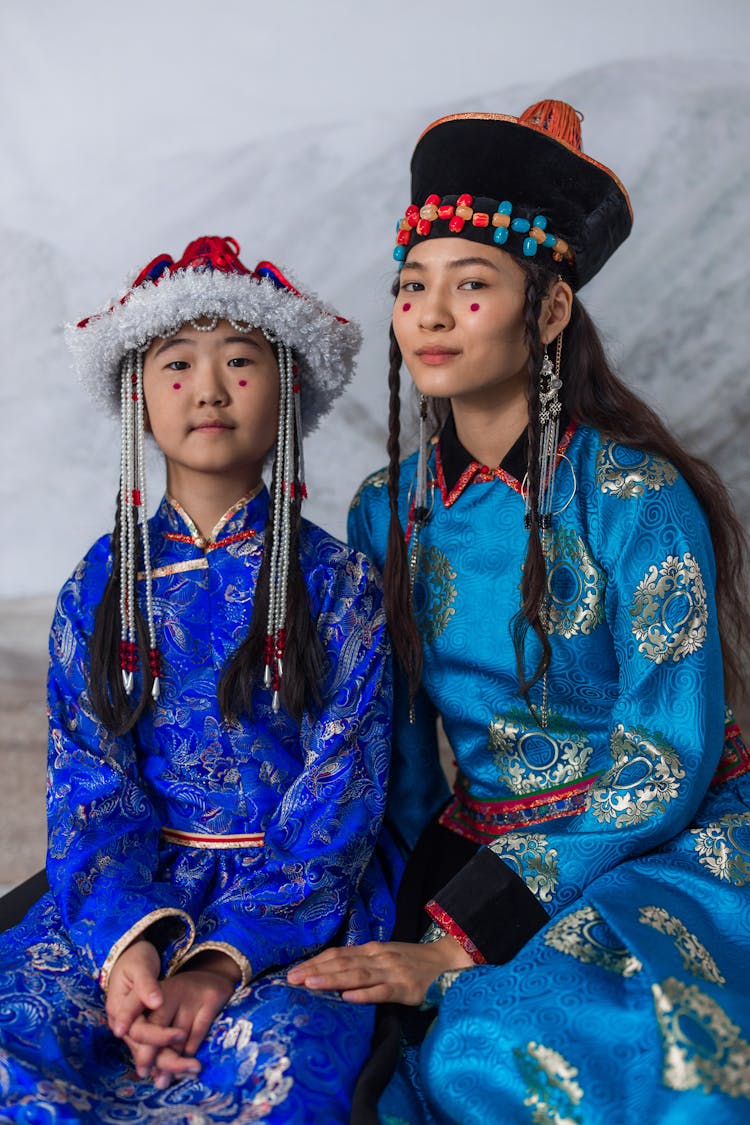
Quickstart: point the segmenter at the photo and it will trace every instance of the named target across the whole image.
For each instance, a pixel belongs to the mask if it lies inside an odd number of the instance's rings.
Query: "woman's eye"
[[[236,357],[228,361],[228,366],[235,368],[239,368],[251,365],[251,360],[247,357]]]
[[[414,293],[424,290],[424,284],[414,281],[404,283],[401,287],[401,291],[407,293]]]
[[[460,288],[470,291],[482,289],[486,287],[486,283],[478,280],[470,280],[461,284]]]
[[[174,360],[167,364],[167,369],[173,371],[182,371],[186,370],[189,366],[189,362],[182,360]]]

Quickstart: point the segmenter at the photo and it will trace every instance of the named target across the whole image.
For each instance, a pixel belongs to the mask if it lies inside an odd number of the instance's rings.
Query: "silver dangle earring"
[[[419,445],[414,513],[415,524],[424,522],[427,514],[426,492],[427,470],[427,446],[426,433],[427,411],[427,397],[423,394],[419,395]]]
[[[554,498],[554,486],[559,438],[559,422],[562,408],[558,392],[563,388],[560,373],[563,334],[561,331],[557,338],[554,368],[546,349],[540,372],[540,390],[539,394],[540,414],[539,487],[538,514],[541,530],[548,530],[551,524]]]
[[[547,572],[551,561],[551,533],[560,417],[562,409],[559,392],[563,388],[560,374],[563,332],[557,338],[554,367],[546,350],[540,372],[539,403],[540,407],[539,492],[537,509],[542,551]],[[543,730],[548,726],[548,680],[546,670],[542,682],[542,697],[540,723]],[[540,622],[545,631],[549,632],[549,610],[547,590],[547,579],[545,576],[545,593],[540,609]]]

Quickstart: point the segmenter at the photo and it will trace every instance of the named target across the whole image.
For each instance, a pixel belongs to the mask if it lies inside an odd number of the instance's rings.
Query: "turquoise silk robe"
[[[458,444],[451,421],[430,454],[430,515],[418,534],[414,605],[424,647],[424,674],[411,723],[402,690],[397,699],[389,818],[410,848],[431,817],[478,849],[455,876],[425,904],[433,923],[427,938],[450,932],[470,953],[477,967],[438,978],[427,995],[437,1014],[424,1042],[403,1049],[400,1066],[379,1104],[384,1125],[520,1123],[737,1122],[750,1120],[750,762],[738,728],[726,708],[714,594],[715,567],[706,519],[691,490],[670,463],[612,442],[590,428],[570,426],[561,443],[550,541],[547,589],[551,663],[546,680],[531,688],[532,711],[520,695],[510,626],[520,606],[520,579],[527,544],[520,470],[489,470],[465,457],[447,480],[443,454]],[[389,516],[385,472],[369,477],[352,504],[349,541],[383,566]],[[439,714],[454,755],[458,772],[450,800],[438,762],[434,721]],[[415,457],[402,464],[400,514],[409,536]],[[526,637],[527,671],[537,666],[538,640]]]
[[[374,1011],[286,985],[285,968],[327,946],[387,937],[392,921],[392,896],[373,850],[385,804],[390,728],[389,656],[378,580],[364,558],[305,521],[301,534],[301,562],[313,614],[328,660],[319,713],[298,723],[282,710],[274,715],[267,690],[256,689],[252,714],[229,723],[218,712],[217,686],[224,663],[247,633],[262,550],[269,496],[266,489],[229,511],[206,542],[177,505],[164,500],[151,524],[156,629],[163,667],[160,698],[126,737],[113,737],[98,720],[87,697],[88,647],[95,612],[111,566],[108,536],[96,543],[61,591],[50,638],[49,838],[47,872],[51,888],[20,925],[0,936],[0,1122],[66,1125],[299,1123],[348,1121],[350,1090],[368,1049]],[[236,961],[244,978],[197,1053],[203,1071],[162,1091],[135,1075],[127,1048],[108,1031],[104,1012],[105,988],[116,957],[133,939],[146,932],[162,951],[164,973],[171,975],[202,950],[221,949]]]

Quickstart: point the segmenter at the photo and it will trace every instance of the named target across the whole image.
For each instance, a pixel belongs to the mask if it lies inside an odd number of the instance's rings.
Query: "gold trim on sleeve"
[[[119,956],[153,924],[167,918],[174,918],[182,920],[187,925],[187,932],[184,938],[177,943],[178,949],[176,956],[180,954],[182,947],[189,951],[195,937],[195,927],[193,921],[187,913],[177,908],[161,908],[150,912],[127,930],[125,934],[113,944],[103,964],[99,977],[99,982],[102,989],[106,994],[112,969]]]
[[[244,987],[249,983],[252,977],[251,963],[242,953],[229,943],[207,941],[197,945],[192,946],[186,954],[171,965],[167,975],[172,975],[179,970],[184,969],[188,962],[198,955],[210,951],[216,951],[224,953],[232,959],[241,971],[242,977],[236,988]]]

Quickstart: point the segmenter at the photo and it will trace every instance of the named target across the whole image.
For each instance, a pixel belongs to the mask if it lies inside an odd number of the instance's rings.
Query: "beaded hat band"
[[[398,224],[394,258],[402,264],[412,246],[433,237],[459,237],[499,247],[521,260],[535,260],[555,271],[577,289],[591,279],[631,231],[632,214],[628,196],[615,173],[583,152],[579,116],[571,106],[561,101],[543,101],[532,106],[517,118],[500,114],[466,113],[443,117],[426,128],[416,145],[411,164],[413,201]]]

